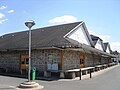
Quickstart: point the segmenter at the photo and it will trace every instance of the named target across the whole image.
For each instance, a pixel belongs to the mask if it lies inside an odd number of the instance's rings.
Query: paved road
[[[106,72],[105,73],[93,78],[79,81],[80,80],[62,80],[56,81],[58,80],[54,81],[44,81],[38,80],[36,81],[45,87],[45,88],[41,90],[120,90],[120,66],[119,66],[115,68],[113,68],[113,69]],[[26,81],[26,79],[15,78],[13,77],[0,76],[0,90],[15,90],[13,86],[17,86],[18,85],[22,82]]]

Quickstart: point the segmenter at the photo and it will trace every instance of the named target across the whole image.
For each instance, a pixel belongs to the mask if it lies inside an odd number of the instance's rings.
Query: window
[[[26,58],[26,64],[29,64],[29,58]]]
[[[80,64],[84,64],[84,60],[82,59],[80,59]]]

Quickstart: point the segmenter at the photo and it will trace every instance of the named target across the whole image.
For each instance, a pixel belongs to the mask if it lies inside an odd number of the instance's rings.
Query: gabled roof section
[[[67,40],[64,38],[64,34],[65,35],[78,25],[82,22],[74,22],[76,23],[72,23],[60,25],[53,26],[41,28],[36,29],[32,30],[32,48],[35,49],[43,47],[56,47],[54,46],[61,47],[66,47],[75,46],[75,45],[71,43]],[[0,37],[0,50],[3,50],[16,49],[14,50],[19,49],[28,49],[28,31],[22,31],[24,32],[19,32],[15,33],[7,34]]]
[[[88,31],[86,27],[84,22],[81,23],[72,30],[65,35],[64,37],[72,43],[81,44],[85,44],[91,46],[93,46],[93,43]]]
[[[90,35],[92,40],[94,44],[94,47],[100,50],[105,51],[104,49],[103,40],[98,37],[94,35]]]
[[[94,35],[90,35],[92,40],[94,44],[94,46],[95,46],[99,38],[100,37],[98,37]]]
[[[105,52],[110,53],[111,53],[111,50],[110,45],[107,41],[107,43],[104,43],[105,51]]]

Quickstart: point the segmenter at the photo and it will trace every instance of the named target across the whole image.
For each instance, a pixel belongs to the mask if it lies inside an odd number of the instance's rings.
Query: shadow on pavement
[[[28,75],[26,74],[12,73],[0,72],[0,75],[3,76],[14,77],[18,78],[22,78],[27,79],[28,77]],[[60,79],[58,75],[55,76],[55,75],[51,77],[46,77],[40,76],[38,77],[37,75],[36,80],[49,81],[56,81]],[[1,89],[1,88],[0,87],[0,89]]]

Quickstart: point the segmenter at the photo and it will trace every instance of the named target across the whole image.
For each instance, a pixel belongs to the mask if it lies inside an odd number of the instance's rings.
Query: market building
[[[111,49],[109,44],[104,44],[102,40],[98,37],[93,35],[90,35],[84,22],[82,21],[78,22],[65,24],[53,26],[40,28],[32,30],[32,51],[31,55],[32,59],[31,63],[32,67],[36,67],[37,73],[47,73],[47,71],[60,73],[65,71],[66,70],[77,69],[87,67],[95,67],[96,65],[100,65],[112,63],[112,58],[116,57],[110,53]],[[0,37],[0,68],[7,70],[5,71],[14,72],[27,72],[28,68],[29,61],[28,56],[28,30],[26,31],[18,32],[14,33],[6,34]]]

